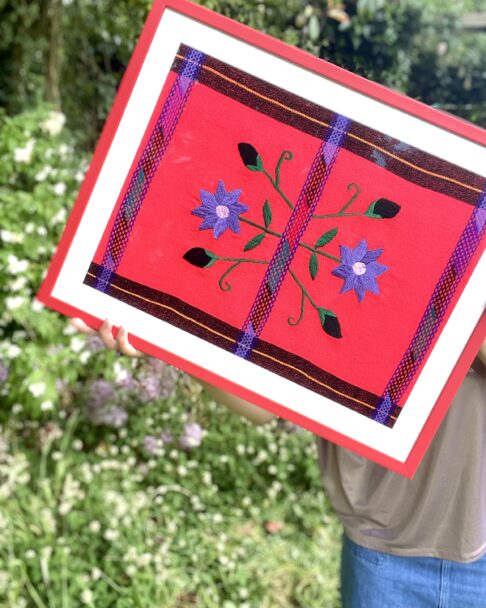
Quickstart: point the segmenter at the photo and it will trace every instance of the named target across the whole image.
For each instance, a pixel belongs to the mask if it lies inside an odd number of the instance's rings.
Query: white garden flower
[[[94,520],[89,523],[89,527],[88,525],[90,531],[95,534],[99,533],[101,529],[101,525],[99,521],[98,520]]]
[[[43,303],[38,300],[38,299],[35,298],[33,299],[31,307],[34,312],[39,312],[43,310],[45,308]]]
[[[61,132],[66,121],[66,117],[62,112],[56,111],[51,111],[46,119],[40,124],[40,128],[46,133],[52,136],[56,136]]]
[[[46,236],[47,234],[47,228],[46,230],[45,226],[39,226],[36,231],[39,236]]]
[[[125,381],[128,377],[128,370],[126,370],[117,360],[114,364],[113,368],[114,374],[114,379],[117,384],[119,384]]]
[[[81,170],[78,170],[75,175],[74,177],[77,182],[80,183],[83,181],[85,173]]]
[[[34,233],[35,227],[34,223],[30,222],[28,222],[25,226],[24,231],[28,234]]]
[[[46,400],[42,402],[40,406],[41,411],[51,411],[54,409],[54,405],[52,401],[50,400]]]
[[[65,158],[70,151],[72,149],[66,144],[64,143],[59,146],[58,151],[61,158]]]
[[[20,291],[25,287],[27,283],[27,279],[23,276],[19,276],[17,279],[10,284],[10,291]]]
[[[79,357],[79,361],[84,365],[86,365],[91,356],[91,353],[88,351],[84,351],[80,353]]]
[[[86,343],[85,344],[85,339],[81,338],[77,336],[75,336],[71,339],[70,344],[70,346],[71,350],[75,353],[79,353],[84,347]]]
[[[112,542],[118,539],[119,537],[119,533],[117,530],[109,528],[105,532],[103,536],[104,536],[105,540]]]
[[[14,160],[19,163],[24,163],[28,164],[31,160],[35,142],[34,139],[29,139],[26,144],[23,148],[16,148],[14,151]]]
[[[102,572],[99,568],[95,567],[94,567],[91,572],[91,577],[93,581],[97,581],[101,578],[102,574]]]
[[[18,274],[26,271],[29,265],[28,260],[19,260],[14,254],[10,254],[7,258],[7,267],[8,271],[12,274]]]
[[[26,300],[23,296],[10,296],[5,299],[5,303],[6,309],[11,311],[19,308],[24,304]]]
[[[61,196],[65,194],[67,188],[65,183],[61,182],[57,182],[53,187],[53,191],[56,195]]]
[[[22,243],[24,239],[24,235],[22,234],[12,232],[8,230],[2,229],[4,230],[0,230],[0,238],[6,243]]]
[[[41,169],[35,176],[34,178],[37,182],[41,182],[46,180],[53,172],[52,167],[48,165],[47,165]]]
[[[46,384],[42,382],[37,382],[39,383],[34,383],[29,386],[29,390],[34,397],[38,397],[42,396],[45,392],[46,388]]]
[[[66,209],[62,208],[52,217],[52,220],[51,220],[53,224],[61,224],[65,222],[67,215]]]
[[[92,604],[94,598],[92,590],[86,589],[81,593],[81,601],[85,604],[89,605]]]

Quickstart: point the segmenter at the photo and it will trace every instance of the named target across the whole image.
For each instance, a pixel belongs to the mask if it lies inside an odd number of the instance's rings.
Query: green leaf
[[[312,253],[312,254],[309,261],[309,269],[311,277],[314,280],[317,274],[318,270],[318,261],[316,253]]]
[[[272,213],[270,205],[268,199],[267,199],[264,204],[263,209],[263,214],[265,227],[267,228],[270,226],[272,219]]]
[[[317,241],[315,245],[315,248],[320,248],[327,244],[333,240],[337,234],[339,228],[335,228],[328,231],[321,236]]]
[[[249,170],[253,171],[258,172],[262,171],[263,167],[263,163],[261,158],[260,155],[257,155],[256,161],[256,165],[252,165],[250,164],[246,165]]]
[[[381,216],[373,212],[376,204],[379,201],[374,201],[369,207],[365,213],[364,215],[368,217],[378,219],[382,219]]]
[[[261,244],[265,237],[265,233],[260,233],[247,242],[244,248],[244,251],[248,251],[253,249],[257,247],[257,246]]]

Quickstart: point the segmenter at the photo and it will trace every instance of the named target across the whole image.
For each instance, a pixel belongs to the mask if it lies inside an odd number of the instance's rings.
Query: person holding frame
[[[341,591],[343,608],[466,608],[486,608],[486,339],[413,479],[408,479],[317,436],[320,468],[325,489],[334,510],[344,527],[341,563]],[[267,423],[275,416],[251,403],[202,381],[205,388],[215,400],[258,425]],[[106,347],[130,357],[139,357],[143,355],[130,344],[127,331],[121,326],[115,338],[112,332],[112,324],[106,319],[97,332],[78,319],[72,319],[72,325],[83,333],[98,333]]]

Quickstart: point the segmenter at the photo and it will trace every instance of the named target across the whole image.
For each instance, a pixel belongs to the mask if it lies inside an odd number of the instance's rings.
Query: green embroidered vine
[[[382,249],[370,250],[364,238],[354,249],[341,245],[342,259],[323,250],[338,236],[338,227],[332,227],[321,234],[313,246],[301,241],[297,246],[309,251],[308,270],[312,281],[316,280],[320,267],[319,259],[326,258],[341,264],[332,270],[331,274],[345,280],[341,293],[351,290],[355,291],[360,302],[367,291],[380,293],[375,279],[389,268],[375,261],[382,254]],[[203,219],[200,230],[212,229],[216,240],[227,228],[239,235],[240,221],[257,229],[258,233],[245,243],[243,252],[252,251],[261,245],[269,235],[281,240],[284,234],[270,228],[273,220],[272,208],[269,199],[265,200],[262,207],[262,224],[242,216],[249,208],[238,200],[242,190],[227,191],[221,179],[214,193],[201,190],[201,206],[191,212]],[[311,216],[313,221],[354,216],[376,219],[392,219],[400,212],[400,205],[384,198],[373,201],[365,212],[348,212],[361,193],[361,187],[352,181],[347,187],[350,197],[338,212]],[[243,264],[269,265],[271,260],[260,260],[244,257],[224,257],[203,248],[197,247],[189,250],[183,256],[186,261],[200,268],[209,268],[217,262],[231,263],[220,276],[218,283],[221,291],[229,291],[233,288],[228,279],[231,273]],[[286,205],[293,211],[295,207],[280,187],[281,173],[284,161],[290,162],[294,156],[292,151],[284,149],[277,162],[273,175],[266,169],[262,157],[250,143],[239,143],[238,148],[241,159],[248,170],[263,174]],[[289,267],[289,273],[301,294],[299,314],[297,318],[289,316],[287,321],[290,326],[298,326],[304,318],[307,301],[317,313],[322,329],[333,338],[342,338],[341,327],[336,314],[330,310],[318,305],[293,270]],[[268,288],[271,292],[278,286],[279,276],[275,273],[268,276]],[[279,254],[285,257],[291,255],[287,241]]]

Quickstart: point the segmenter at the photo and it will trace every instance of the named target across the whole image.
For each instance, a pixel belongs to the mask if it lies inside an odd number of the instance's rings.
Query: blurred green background
[[[128,360],[104,349],[99,339],[76,334],[59,315],[45,309],[34,297],[63,228],[103,124],[151,4],[149,0],[0,0],[0,607],[18,608],[131,607],[274,607],[335,608],[340,605],[338,579],[340,528],[325,499],[319,476],[314,436],[280,420],[259,428],[228,413],[182,373],[153,359]],[[486,20],[483,0],[357,0],[308,3],[302,0],[204,0],[206,6],[434,106],[486,127]]]

